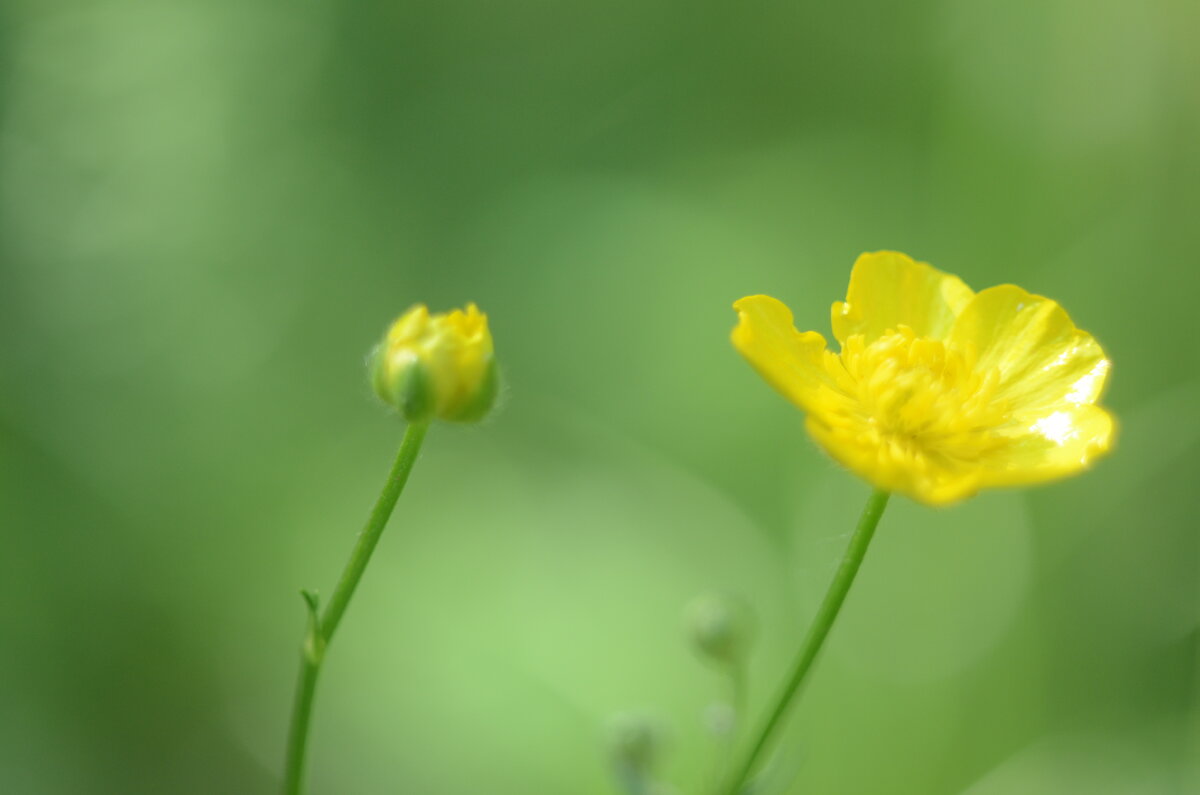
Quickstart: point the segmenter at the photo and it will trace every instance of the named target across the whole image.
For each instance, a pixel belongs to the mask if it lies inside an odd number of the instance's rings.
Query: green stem
[[[728,795],[740,795],[759,758],[768,746],[817,656],[837,616],[857,573],[890,496],[888,492],[876,491],[869,498],[845,554],[804,640],[789,677],[779,695],[773,709],[759,732],[756,739],[724,791]]]
[[[292,720],[289,733],[284,790],[289,795],[297,795],[302,791],[307,736],[310,722],[317,678],[324,652],[325,644],[320,634],[317,601],[316,595],[302,590],[309,612],[309,620],[302,650],[301,667],[296,686]]]
[[[305,754],[317,679],[327,646],[331,640],[345,612],[413,467],[428,428],[428,422],[409,423],[391,471],[338,583],[322,615],[318,620],[316,598],[305,593],[310,613],[309,625],[304,642],[288,740],[283,791],[284,795],[300,795],[303,789]]]
[[[728,773],[728,769],[733,760],[733,754],[742,725],[745,721],[746,699],[746,682],[747,676],[746,667],[743,660],[739,658],[729,663],[725,670],[729,699],[733,721],[728,734],[721,739],[721,744],[712,776],[712,788],[720,787]]]
[[[747,693],[747,671],[745,662],[739,659],[730,666],[729,672],[731,703],[735,720],[732,736],[736,737],[746,719]]]

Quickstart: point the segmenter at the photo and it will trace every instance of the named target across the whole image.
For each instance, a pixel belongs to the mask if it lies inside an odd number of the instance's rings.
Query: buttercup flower
[[[928,504],[949,504],[984,488],[1035,484],[1078,473],[1111,447],[1115,428],[1112,416],[1098,404],[1111,364],[1094,337],[1078,329],[1058,303],[1013,285],[1001,285],[975,293],[958,278],[894,251],[860,255],[852,272],[846,300],[832,305],[832,329],[842,348],[838,354],[828,349],[821,333],[796,331],[790,309],[774,298],[758,294],[735,302],[740,320],[732,335],[734,345],[768,382],[807,414],[806,428],[832,457],[880,489],[901,493]]]
[[[493,406],[497,392],[497,377],[493,345],[486,316],[471,302],[465,309],[432,316],[424,304],[415,305],[394,322],[383,341],[372,354],[371,370],[374,389],[383,401],[398,409],[411,423],[435,418],[455,422],[473,422],[482,419]]]

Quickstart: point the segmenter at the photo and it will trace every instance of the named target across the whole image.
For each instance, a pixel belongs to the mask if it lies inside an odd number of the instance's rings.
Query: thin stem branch
[[[729,700],[731,723],[726,728],[726,734],[718,738],[720,745],[716,758],[711,783],[714,791],[722,785],[729,772],[729,768],[733,761],[733,754],[744,723],[746,723],[746,688],[747,673],[745,660],[740,657],[729,662],[724,671]]]
[[[302,652],[288,741],[283,790],[285,795],[301,795],[303,788],[306,748],[317,679],[326,649],[346,610],[413,467],[428,428],[427,422],[409,424],[389,476],[364,528],[359,535],[352,554],[322,615],[318,619],[316,598],[306,593],[310,616]]]
[[[844,556],[804,640],[787,680],[779,695],[771,712],[758,733],[755,741],[723,791],[727,795],[739,795],[750,777],[759,758],[769,745],[817,656],[838,614],[858,571],[890,495],[883,491],[875,491],[868,500]]]
[[[731,704],[735,720],[731,736],[736,737],[740,732],[742,726],[746,723],[747,691],[747,666],[744,660],[738,659],[730,667],[728,671]]]

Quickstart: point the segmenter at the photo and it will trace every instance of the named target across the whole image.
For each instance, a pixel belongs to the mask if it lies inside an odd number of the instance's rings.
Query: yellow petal
[[[1053,300],[1030,293],[1015,285],[1003,285],[983,290],[972,299],[955,322],[947,341],[948,346],[971,353],[977,357],[976,368],[981,371],[998,369],[1000,379],[995,395],[996,399],[1008,401],[1012,413],[1020,418],[1035,421],[1056,411],[1094,403],[1102,392],[1110,367],[1104,351],[1092,336],[1076,328],[1065,311]]]
[[[823,364],[826,353],[826,342],[822,335],[814,331],[801,333],[795,328],[792,312],[781,302],[764,294],[742,298],[733,305],[739,316],[739,322],[732,334],[733,345],[774,388],[802,409],[810,410],[822,387],[832,387],[832,380]]]
[[[972,290],[956,276],[942,272],[923,262],[917,262],[900,252],[883,251],[862,254],[854,264],[845,302],[835,302],[832,311],[832,326],[835,337],[844,344],[848,336],[862,334],[868,344],[888,330],[904,325],[914,330],[918,336],[934,339],[943,339],[957,315],[972,297]]]
[[[1011,442],[984,458],[981,486],[1007,486],[1028,485],[1062,478],[1087,468],[1097,458],[1110,450],[1115,436],[1115,422],[1108,412],[1093,404],[1061,409],[1003,431]]]
[[[904,495],[928,505],[947,505],[973,495],[981,486],[982,468],[976,463],[917,455],[905,455],[903,451],[861,432],[832,414],[814,414],[807,416],[806,428],[815,441],[835,460],[877,488]]]

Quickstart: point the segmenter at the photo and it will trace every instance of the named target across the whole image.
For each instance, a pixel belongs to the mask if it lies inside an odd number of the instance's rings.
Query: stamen
[[[1002,437],[992,432],[1005,421],[1006,409],[994,396],[998,373],[976,371],[969,355],[946,347],[941,341],[917,337],[911,328],[902,326],[889,331],[868,345],[860,334],[847,339],[839,356],[831,356],[826,363],[837,384],[852,398],[840,408],[844,421],[834,425],[865,448],[875,450],[882,465],[933,469],[973,464],[1005,442]]]

